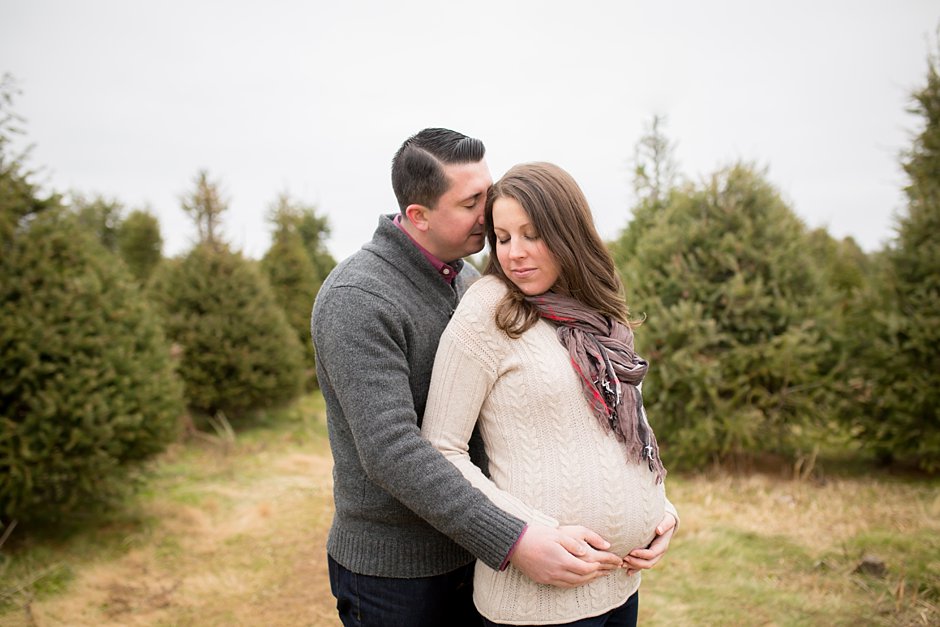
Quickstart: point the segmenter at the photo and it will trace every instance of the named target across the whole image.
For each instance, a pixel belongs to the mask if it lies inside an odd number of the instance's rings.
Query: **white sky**
[[[231,200],[224,227],[230,242],[256,258],[270,245],[267,207],[282,190],[328,214],[334,231],[328,246],[341,259],[370,237],[379,214],[397,210],[389,179],[390,158],[404,138],[426,126],[444,126],[484,139],[494,178],[519,161],[550,160],[571,171],[589,197],[601,235],[611,240],[627,225],[633,200],[629,162],[644,124],[655,112],[666,116],[682,172],[696,181],[737,159],[768,167],[768,178],[809,226],[827,226],[835,237],[852,236],[869,251],[892,237],[893,214],[905,205],[898,156],[922,121],[906,113],[910,91],[926,82],[926,56],[935,50],[940,7],[936,0],[773,1],[493,0],[453,3],[442,0],[353,1],[0,0],[0,72],[11,72],[24,90],[14,107],[26,120],[27,139],[35,146],[29,161],[50,189],[103,194],[133,208],[148,206],[161,220],[167,255],[186,251],[195,233],[179,206],[198,170],[205,167]]]

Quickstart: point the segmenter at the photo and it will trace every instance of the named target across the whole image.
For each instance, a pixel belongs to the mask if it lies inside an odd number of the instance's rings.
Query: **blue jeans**
[[[482,620],[472,601],[473,563],[444,575],[415,578],[389,578],[357,574],[344,567],[328,555],[328,564],[331,590],[337,601],[337,610],[344,627],[438,627],[443,626],[482,627]]]
[[[553,625],[542,625],[538,627],[636,627],[638,615],[638,592],[636,592],[621,606],[601,615],[587,618],[568,623]],[[499,623],[494,623],[484,618],[483,620],[486,627],[501,627]]]

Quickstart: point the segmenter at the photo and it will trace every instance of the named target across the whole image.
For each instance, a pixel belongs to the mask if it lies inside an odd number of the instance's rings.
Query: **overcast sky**
[[[262,1],[0,0],[0,72],[13,73],[23,92],[15,104],[34,148],[29,161],[50,189],[105,195],[133,208],[149,207],[161,219],[166,254],[175,255],[189,248],[195,234],[178,201],[201,168],[221,184],[231,206],[223,221],[228,239],[250,256],[261,257],[271,241],[266,209],[283,190],[330,217],[330,252],[343,259],[371,236],[379,214],[397,210],[389,181],[389,161],[403,139],[426,126],[445,126],[483,139],[494,178],[519,161],[548,160],[570,170],[588,195],[601,235],[611,240],[628,224],[633,197],[629,164],[636,144],[652,114],[665,115],[682,173],[696,181],[739,159],[759,164],[796,213],[811,227],[826,226],[835,237],[853,236],[867,251],[879,248],[892,234],[893,214],[904,206],[904,178],[897,159],[922,121],[906,112],[911,91],[925,83],[927,55],[935,50],[940,4],[937,0],[772,1],[486,0]]]

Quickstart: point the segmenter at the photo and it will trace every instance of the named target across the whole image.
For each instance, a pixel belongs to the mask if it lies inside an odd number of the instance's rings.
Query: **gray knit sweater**
[[[316,350],[318,379],[326,402],[330,443],[332,447],[335,513],[327,544],[328,553],[338,562],[356,573],[389,577],[416,577],[443,574],[470,562],[474,556],[493,568],[498,568],[521,533],[525,523],[497,508],[423,437],[420,432],[437,343],[474,271],[468,264],[450,287],[408,237],[392,221],[392,216],[382,216],[371,242],[335,268],[320,289],[312,314],[312,335]],[[478,460],[483,458],[479,437],[471,446]]]

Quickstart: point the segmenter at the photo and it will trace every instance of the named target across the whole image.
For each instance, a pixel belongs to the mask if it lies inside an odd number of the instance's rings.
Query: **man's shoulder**
[[[367,250],[361,250],[336,266],[324,282],[318,293],[316,303],[320,308],[329,303],[348,302],[365,304],[375,301],[394,300],[395,290],[395,273],[390,271],[375,255]]]
[[[389,259],[387,254],[377,248],[367,244],[336,266],[324,282],[323,287],[328,289],[332,287],[358,287],[371,286],[377,288],[400,281],[403,277],[401,266],[407,265],[407,260],[398,262]]]

